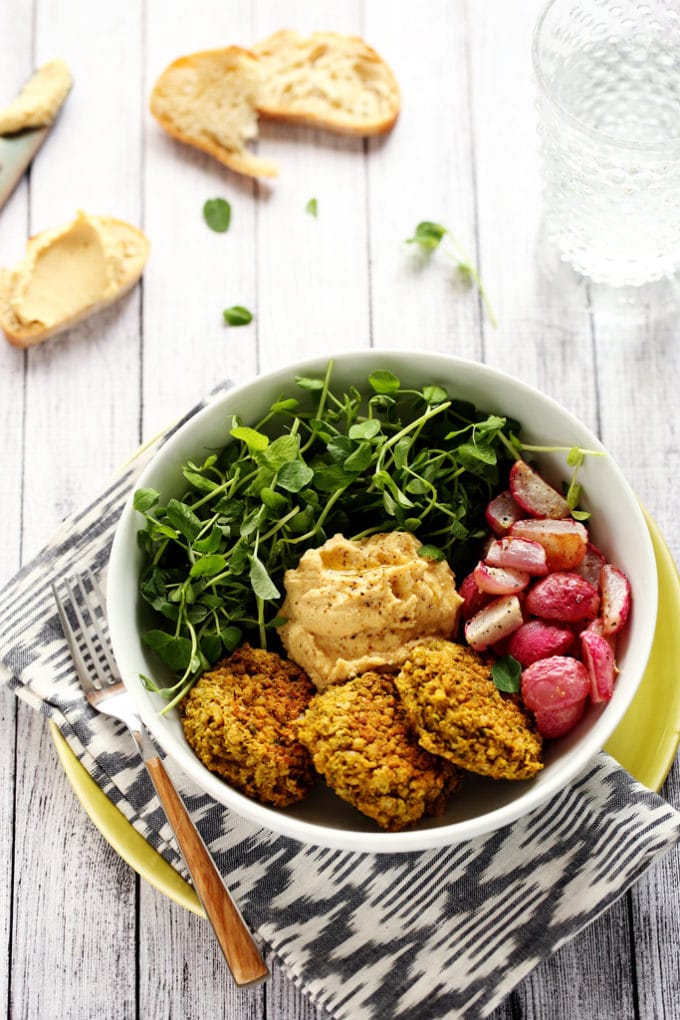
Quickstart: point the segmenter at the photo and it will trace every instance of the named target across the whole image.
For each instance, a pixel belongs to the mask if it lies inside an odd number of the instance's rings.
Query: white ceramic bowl
[[[626,631],[618,640],[617,657],[620,670],[613,698],[605,705],[591,706],[577,728],[566,736],[546,744],[545,767],[532,781],[515,783],[468,776],[443,817],[423,820],[415,829],[399,833],[383,832],[321,785],[304,801],[283,811],[263,806],[239,793],[202,765],[185,741],[177,713],[159,714],[166,703],[143,687],[140,673],[163,679],[163,667],[140,639],[144,611],[137,590],[141,561],[135,534],[143,522],[129,501],[122,514],[111,553],[107,589],[111,636],[120,670],[143,721],[164,750],[199,787],[215,799],[256,824],[307,843],[370,852],[406,852],[464,841],[500,827],[535,809],[571,781],[602,747],[626,712],[643,674],[653,640],[657,609],[656,565],[649,533],[635,495],[611,457],[588,457],[579,475],[584,495],[582,505],[593,512],[589,527],[593,541],[630,577],[633,591],[633,609]],[[481,364],[442,355],[411,352],[362,351],[334,356],[334,386],[351,382],[362,387],[370,371],[381,368],[393,371],[405,385],[441,384],[451,395],[472,401],[478,408],[516,418],[523,426],[522,439],[528,443],[604,449],[594,435],[560,405],[524,383]],[[137,486],[158,488],[164,501],[182,490],[181,465],[227,444],[226,425],[230,415],[237,412],[246,423],[254,423],[284,391],[293,392],[295,375],[322,375],[329,359],[325,357],[290,366],[235,388],[216,400],[177,431],[144,470]],[[542,472],[555,484],[568,473],[563,455],[544,454],[537,459]]]

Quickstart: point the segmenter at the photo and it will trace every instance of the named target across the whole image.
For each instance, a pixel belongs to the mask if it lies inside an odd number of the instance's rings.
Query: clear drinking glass
[[[534,33],[533,54],[545,181],[543,234],[571,267],[591,280],[620,287],[637,286],[673,276],[680,267],[680,0],[616,0],[552,0],[541,15]]]

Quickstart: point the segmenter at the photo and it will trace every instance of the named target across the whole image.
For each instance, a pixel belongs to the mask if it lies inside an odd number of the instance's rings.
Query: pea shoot
[[[452,233],[446,227],[431,221],[421,221],[416,227],[413,236],[407,239],[407,243],[417,245],[421,251],[429,255],[436,249],[440,247],[443,240],[447,237],[450,245],[450,249],[443,249],[455,261],[459,278],[467,285],[476,285],[490,321],[495,328],[497,321],[487,294],[477,270],[469,259]]]

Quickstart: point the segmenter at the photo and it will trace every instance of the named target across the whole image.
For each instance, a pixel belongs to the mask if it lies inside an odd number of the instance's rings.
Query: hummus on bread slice
[[[260,59],[264,71],[257,101],[257,109],[261,116],[284,121],[304,123],[336,132],[362,136],[384,134],[393,127],[400,109],[400,93],[397,81],[390,67],[362,38],[331,32],[316,32],[307,37],[290,30],[281,30],[254,46],[253,51]]]
[[[11,344],[22,347],[31,346],[67,329],[117,300],[139,280],[147,260],[150,246],[147,238],[140,230],[126,222],[109,217],[91,216],[80,211],[71,223],[42,232],[29,239],[24,257],[14,268],[0,270],[0,326]]]
[[[222,49],[203,51],[178,58],[163,71],[153,87],[150,100],[151,112],[165,130],[173,137],[208,153],[236,172],[251,176],[272,177],[278,175],[278,165],[273,161],[259,158],[247,148],[247,143],[257,137],[257,117],[256,104],[263,73],[259,60],[254,54],[237,46],[230,46]]]

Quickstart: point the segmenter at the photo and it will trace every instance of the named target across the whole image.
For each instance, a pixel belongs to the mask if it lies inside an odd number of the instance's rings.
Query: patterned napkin
[[[659,857],[680,842],[680,814],[601,753],[570,787],[530,815],[501,830],[463,845],[407,854],[379,855],[332,850],[302,844],[252,825],[211,800],[180,775],[178,786],[247,920],[310,999],[337,1020],[446,1020],[487,1016],[531,970],[605,910]],[[0,679],[33,707],[55,721],[79,760],[132,825],[186,878],[169,826],[127,733],[121,725],[94,712],[82,697],[53,603],[49,584],[60,575],[88,567],[103,574],[120,511],[141,469],[171,431],[136,457],[91,504],[67,519],[47,547],[4,588],[0,605]]]

